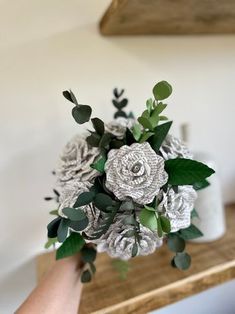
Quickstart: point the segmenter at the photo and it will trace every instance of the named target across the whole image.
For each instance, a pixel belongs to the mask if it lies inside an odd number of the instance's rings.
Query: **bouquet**
[[[113,121],[107,124],[97,117],[91,118],[92,110],[90,106],[80,104],[71,90],[63,92],[64,97],[73,104],[72,115],[77,124],[92,122],[86,134],[77,135],[68,142],[61,155],[56,169],[54,173],[57,178],[57,187],[54,191],[56,197],[46,197],[47,201],[55,198],[58,203],[58,208],[49,213],[56,216],[48,225],[48,240],[46,247],[57,244],[56,259],[60,259],[80,252],[85,267],[81,277],[82,282],[89,282],[95,272],[95,263],[97,252],[105,252],[112,257],[121,261],[126,261],[139,255],[149,255],[165,243],[174,254],[171,265],[185,271],[190,265],[191,261],[190,255],[185,251],[185,241],[203,235],[191,222],[192,217],[197,215],[194,205],[197,194],[196,190],[206,187],[209,183],[206,179],[215,171],[204,164],[194,160],[191,153],[183,142],[169,133],[172,123],[163,113],[167,106],[164,100],[172,94],[172,86],[164,80],[153,86],[153,98],[146,100],[146,107],[142,114],[136,120],[132,113],[127,114],[124,109],[129,101],[123,97],[124,90],[113,89],[114,97],[112,102],[117,110]]]

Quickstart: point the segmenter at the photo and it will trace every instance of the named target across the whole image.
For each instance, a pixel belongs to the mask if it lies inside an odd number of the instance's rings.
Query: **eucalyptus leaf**
[[[72,221],[80,221],[86,219],[86,215],[82,209],[78,208],[77,209],[73,208],[65,207],[67,208],[63,208],[62,211],[67,218]]]
[[[149,132],[144,132],[141,137],[139,141],[139,143],[144,143],[145,142],[156,133],[152,132],[147,131]]]
[[[175,159],[170,159],[165,161],[165,169],[168,174],[169,178],[168,179],[168,183],[172,185],[190,185],[203,180],[208,177],[214,173],[214,170],[210,168],[206,165],[200,162],[194,160],[181,158],[177,158]]]
[[[75,96],[71,90],[70,91],[66,90],[67,91],[63,91],[63,95],[66,99],[75,104],[78,105],[78,104],[77,100]]]
[[[134,205],[132,200],[128,200],[130,201],[123,201],[120,207],[120,210],[129,211],[135,210],[134,209]]]
[[[168,105],[161,102],[159,103],[158,103],[154,111],[155,111],[158,116],[163,111],[164,111],[167,106]]]
[[[138,118],[138,122],[146,129],[148,129],[152,131],[154,127],[153,126],[148,118],[142,116]]]
[[[183,252],[185,248],[185,241],[181,237],[176,234],[172,233],[173,234],[169,234],[167,240],[167,244],[169,249],[174,252]]]
[[[138,252],[138,247],[137,243],[134,243],[132,247],[132,257],[133,257],[137,256]]]
[[[96,133],[92,132],[92,134],[87,137],[86,140],[89,145],[93,147],[99,147],[100,139],[101,141],[101,136]]]
[[[123,219],[123,223],[126,225],[133,225],[133,226],[137,225],[137,222],[133,215],[129,216],[128,216]]]
[[[96,132],[100,135],[103,135],[105,130],[104,123],[101,119],[97,118],[92,118],[91,120],[94,128]]]
[[[171,230],[171,226],[170,221],[167,217],[163,216],[160,216],[159,218],[163,232],[165,233],[169,233]]]
[[[111,197],[108,195],[103,193],[99,193],[95,196],[94,201],[94,203],[95,207],[96,207],[102,211],[106,211],[107,209],[107,207],[109,207],[113,205],[113,201]]]
[[[72,110],[72,115],[74,119],[78,124],[82,124],[89,121],[91,116],[92,110],[90,106],[86,105],[77,105],[79,106],[75,106]]]
[[[75,231],[79,231],[78,232],[85,230],[89,223],[88,217],[87,219],[87,215],[83,220],[73,221],[69,221],[69,227]]]
[[[101,138],[99,145],[99,147],[107,149],[109,145],[112,138],[112,135],[108,133],[104,133],[102,137]]]
[[[81,276],[81,282],[83,283],[87,283],[91,281],[92,277],[91,272],[89,270],[85,270],[85,272],[84,270]]]
[[[90,192],[84,192],[79,195],[74,205],[73,204],[73,208],[77,208],[82,206],[90,204],[93,200],[95,196],[95,193],[92,191],[88,191]]]
[[[157,152],[158,152],[169,131],[172,124],[172,121],[170,121],[163,124],[158,125],[154,130],[154,134],[149,140],[149,142],[152,148]]]
[[[114,118],[117,119],[118,117],[122,117],[127,118],[127,115],[124,111],[120,110],[119,110],[115,113]]]
[[[136,141],[140,141],[139,140],[141,136],[142,132],[140,125],[138,123],[134,124],[134,125],[131,130],[134,137]]]
[[[191,258],[189,254],[185,252],[181,252],[183,253],[177,253],[175,257],[174,258],[174,262],[177,268],[181,270],[185,270],[189,268],[191,264]]]
[[[154,86],[153,90],[153,94],[156,100],[163,100],[167,98],[171,95],[172,91],[172,89],[171,85],[167,82],[165,81],[161,81]]]
[[[131,230],[126,231],[123,235],[123,237],[125,237],[129,238],[134,236],[135,234],[135,230],[133,229]]]
[[[190,240],[198,238],[204,235],[203,234],[194,224],[191,224],[188,228],[182,229],[179,231],[179,235],[185,240]]]
[[[81,257],[83,262],[86,263],[91,263],[95,261],[97,253],[95,249],[91,247],[83,247],[83,249],[81,251]]]
[[[71,233],[71,234],[58,249],[56,253],[56,260],[61,259],[66,257],[71,256],[77,253],[81,250],[85,243],[84,239],[83,238],[80,234],[76,233]]]
[[[146,208],[143,208],[140,213],[139,218],[141,224],[146,227],[153,231],[156,231],[158,229],[158,225],[156,216],[155,212],[147,210]]]
[[[50,222],[47,226],[48,233],[47,234],[48,238],[53,238],[57,237],[57,233],[58,229],[59,226],[61,221],[61,217],[58,217],[56,218]]]
[[[57,236],[58,242],[63,243],[67,237],[68,233],[69,220],[64,218],[62,218],[59,225],[57,233]]]

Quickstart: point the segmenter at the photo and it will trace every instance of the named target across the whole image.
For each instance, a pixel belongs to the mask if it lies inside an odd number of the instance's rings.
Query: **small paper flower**
[[[107,252],[111,257],[115,258],[119,258],[123,260],[129,260],[132,256],[132,249],[135,242],[135,237],[125,237],[125,233],[133,229],[133,227],[123,224],[123,220],[125,217],[125,215],[119,215],[116,220],[115,223],[111,225],[108,231],[97,243],[97,250],[100,252]],[[141,225],[140,226],[140,232],[139,234],[141,238],[140,243],[137,243],[138,248],[137,255],[147,255],[151,254],[159,247],[163,244],[163,240],[157,237],[157,234],[148,229]]]
[[[161,154],[162,152],[163,157],[165,160],[177,158],[183,158],[192,159],[193,157],[192,153],[191,153],[187,147],[184,142],[183,142],[179,139],[169,134],[168,134],[165,139],[160,149]]]
[[[135,202],[139,204],[147,204],[153,201],[154,197],[158,194],[161,187],[167,182],[168,176],[164,169],[164,159],[156,154],[149,144],[146,142],[141,144],[135,143],[130,146],[123,146],[119,149],[113,149],[109,151],[107,161],[105,165],[106,179],[106,187],[120,200],[125,200],[130,198]]]
[[[87,182],[86,183],[77,181],[78,180],[73,180],[64,185],[59,198],[59,205],[58,214],[62,217],[67,218],[63,212],[62,211],[63,208],[69,207],[73,207],[79,195],[84,192],[88,192],[91,186],[92,185]],[[100,211],[91,204],[83,206],[79,208],[82,209],[88,218],[89,222],[88,226],[87,227],[84,231],[88,235],[92,235],[94,231],[97,227],[100,214]]]
[[[120,117],[118,118],[107,124],[106,124],[105,128],[107,132],[113,135],[119,139],[123,139],[124,136],[126,132],[126,129],[129,128],[129,129],[134,125],[135,121],[134,119],[129,119],[122,117]]]
[[[194,207],[194,203],[197,197],[197,193],[195,191],[192,186],[178,186],[178,192],[176,193],[172,188],[168,188],[166,193],[161,190],[161,200],[158,206],[158,211],[163,213],[170,220],[171,226],[171,232],[175,232],[182,229],[189,227],[191,223],[191,212]]]
[[[99,152],[98,148],[93,147],[89,146],[84,137],[85,136],[76,135],[71,141],[67,143],[60,157],[58,165],[56,172],[58,179],[59,183],[62,185],[67,182],[71,180],[77,179],[80,181],[87,181],[91,182],[95,177],[99,175],[97,171],[91,168],[90,165],[95,162],[96,158],[99,156]]]

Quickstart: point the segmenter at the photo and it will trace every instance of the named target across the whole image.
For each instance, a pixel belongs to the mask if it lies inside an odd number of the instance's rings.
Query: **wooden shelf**
[[[235,216],[235,206],[228,206],[226,209],[227,223],[227,232],[224,237],[217,241],[206,244],[187,243],[187,251],[192,255],[192,265],[190,270],[184,272],[173,268],[169,265],[172,255],[165,246],[161,248],[153,254],[146,257],[136,257],[131,262],[131,268],[127,280],[121,281],[111,265],[111,259],[105,254],[99,254],[96,264],[97,268],[97,274],[92,282],[83,286],[84,287],[79,314],[103,314],[107,313],[118,314],[129,314],[127,313],[143,314],[155,309],[157,309],[187,297],[229,280],[235,278],[235,230],[234,226]],[[42,254],[37,259],[38,276],[39,280],[48,269],[54,262],[54,253]]]
[[[235,33],[235,1],[231,0],[180,0],[176,1],[168,0],[113,0],[110,6],[104,15],[100,23],[100,30],[103,35],[137,35],[160,34],[194,34],[227,33]]]

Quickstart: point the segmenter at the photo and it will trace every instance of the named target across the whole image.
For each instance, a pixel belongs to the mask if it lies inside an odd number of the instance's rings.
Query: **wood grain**
[[[226,211],[227,223],[227,231],[224,237],[217,241],[205,244],[188,243],[187,250],[192,255],[192,265],[190,270],[184,272],[173,268],[169,265],[172,255],[165,246],[150,256],[134,258],[131,262],[131,269],[126,281],[121,281],[112,266],[110,258],[105,254],[99,254],[96,264],[97,268],[97,273],[91,284],[85,284],[82,297],[81,306],[79,313],[84,314],[90,313],[95,314],[103,314],[107,313],[118,314],[143,314],[155,309],[157,309],[224,282],[235,278],[235,205],[227,207]],[[49,253],[39,256],[37,260],[38,278],[40,279],[43,275],[54,262],[54,253]]]
[[[172,0],[113,0],[110,6],[101,20],[100,25],[100,30],[103,35],[133,35],[156,34],[196,34],[227,33],[235,33],[235,1],[233,0]]]

